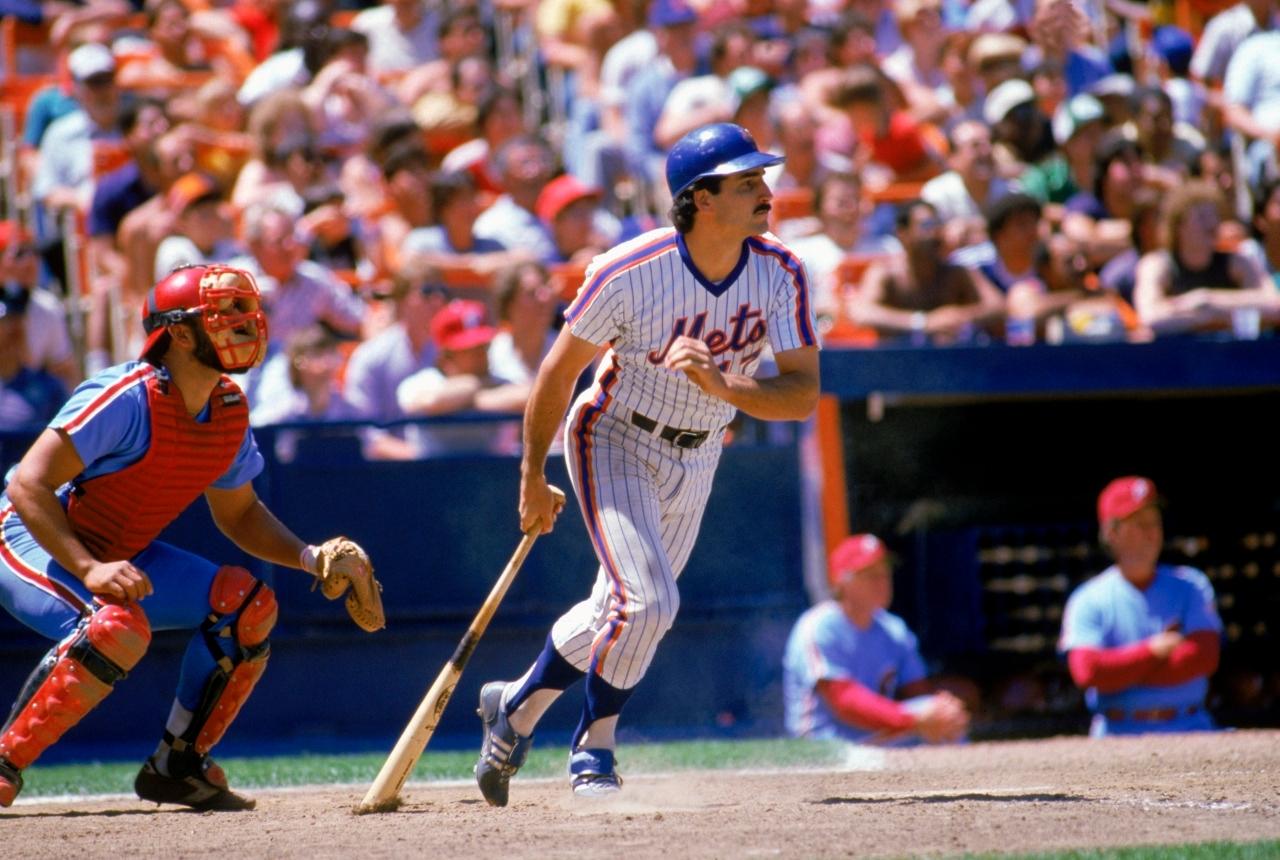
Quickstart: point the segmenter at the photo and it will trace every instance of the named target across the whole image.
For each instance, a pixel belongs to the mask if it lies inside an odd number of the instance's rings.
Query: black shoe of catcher
[[[139,798],[157,803],[168,803],[182,805],[198,810],[235,811],[252,810],[256,805],[256,800],[238,794],[230,790],[223,770],[209,757],[192,754],[171,754],[169,764],[170,776],[163,775],[156,768],[152,757],[145,762],[135,779],[134,788]]]
[[[499,681],[485,684],[481,689],[478,713],[482,721],[483,737],[480,756],[473,770],[479,788],[486,801],[492,806],[505,807],[508,802],[510,777],[524,764],[532,744],[532,736],[520,736],[511,726],[500,702],[506,683]]]

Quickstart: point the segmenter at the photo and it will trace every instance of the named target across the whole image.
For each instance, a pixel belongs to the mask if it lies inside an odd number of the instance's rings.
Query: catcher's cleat
[[[615,795],[621,790],[622,780],[617,772],[614,751],[606,749],[580,749],[570,754],[569,769],[572,779],[572,786],[574,794],[581,797],[607,797]]]
[[[0,756],[0,808],[9,808],[24,785],[20,770]]]
[[[139,798],[157,803],[169,803],[183,805],[199,810],[235,811],[250,810],[256,806],[255,800],[230,791],[224,772],[211,758],[190,753],[184,754],[173,753],[169,758],[171,775],[161,774],[155,766],[154,756],[146,761],[135,779],[134,788]]]
[[[532,736],[519,736],[511,726],[502,704],[502,696],[506,686],[505,682],[498,681],[486,684],[481,688],[478,713],[482,721],[483,735],[480,756],[473,770],[479,788],[486,801],[493,806],[504,807],[508,801],[509,780],[525,762],[532,744]]]

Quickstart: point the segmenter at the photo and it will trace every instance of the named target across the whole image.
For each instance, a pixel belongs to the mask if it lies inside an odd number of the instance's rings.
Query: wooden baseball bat
[[[471,655],[538,536],[537,531],[525,534],[454,652],[425,695],[372,784],[355,810],[357,814],[392,811],[399,806],[399,793],[437,727],[442,714]],[[550,487],[558,509],[564,506],[565,494],[556,487]]]

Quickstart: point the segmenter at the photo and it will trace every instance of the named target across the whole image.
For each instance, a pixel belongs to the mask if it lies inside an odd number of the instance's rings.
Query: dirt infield
[[[563,781],[515,781],[508,809],[487,808],[472,786],[410,784],[397,813],[357,816],[351,812],[364,787],[259,792],[258,810],[248,813],[195,813],[123,799],[73,803],[22,803],[0,815],[0,831],[13,855],[28,858],[100,856],[327,858],[336,857],[530,858],[607,856],[680,858],[952,855],[968,851],[1008,851],[1280,838],[1280,731],[1093,741],[1081,738],[977,744],[957,748],[858,752],[844,772],[702,772],[631,776],[620,799],[575,802]]]

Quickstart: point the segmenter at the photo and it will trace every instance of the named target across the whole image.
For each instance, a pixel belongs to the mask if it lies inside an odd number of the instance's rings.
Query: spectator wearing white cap
[[[1129,74],[1116,73],[1104,76],[1093,83],[1088,89],[1088,93],[1097,98],[1103,107],[1106,126],[1111,129],[1121,129],[1131,136],[1133,132],[1129,125],[1133,116],[1133,100],[1138,88],[1135,81]]]
[[[1023,191],[1044,203],[1063,204],[1082,189],[1090,188],[1093,182],[1094,150],[1104,131],[1104,111],[1100,102],[1090,94],[1080,94],[1059,105],[1054,114],[1052,122],[1052,134],[1059,151],[1028,169],[1018,179]]]
[[[104,150],[122,146],[122,136],[119,126],[120,93],[115,82],[116,62],[109,48],[101,44],[89,43],[76,48],[67,58],[67,68],[73,83],[73,93],[80,109],[62,117],[49,126],[41,142],[38,168],[33,181],[32,192],[48,214],[68,209],[87,212],[94,188],[95,149]],[[46,235],[51,231],[47,229],[41,232]]]
[[[997,160],[1003,171],[1015,170],[1021,172],[1019,165],[1030,165],[1040,161],[1051,153],[1053,146],[1049,120],[1038,107],[1033,89],[1028,82],[1020,78],[1012,78],[999,85],[988,94],[983,106],[983,119],[992,130],[993,138],[998,145]]]
[[[991,93],[1001,84],[1022,74],[1022,59],[1027,47],[1026,41],[1020,37],[1010,33],[996,32],[983,32],[974,37],[968,48],[966,62],[970,74],[982,84],[982,93]]]

